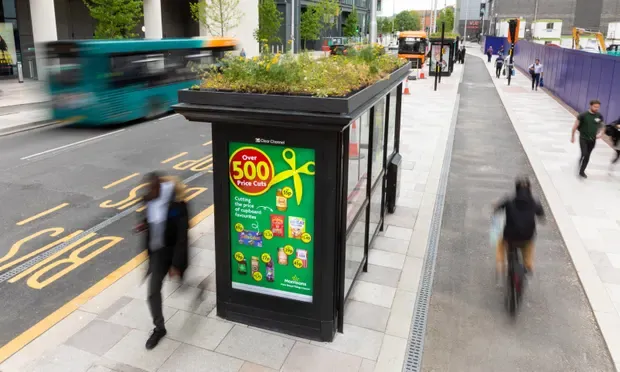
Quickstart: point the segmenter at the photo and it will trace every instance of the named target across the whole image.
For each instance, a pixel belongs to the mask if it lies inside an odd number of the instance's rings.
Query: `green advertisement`
[[[314,242],[315,150],[263,144],[251,144],[231,142],[229,148],[229,158],[232,288],[312,303],[313,289]]]

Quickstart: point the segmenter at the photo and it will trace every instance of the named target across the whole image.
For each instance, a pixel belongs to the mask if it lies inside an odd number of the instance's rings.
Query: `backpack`
[[[520,240],[527,240],[531,239],[536,229],[536,216],[534,206],[529,209],[518,209],[514,200],[506,210],[506,224],[510,237]]]

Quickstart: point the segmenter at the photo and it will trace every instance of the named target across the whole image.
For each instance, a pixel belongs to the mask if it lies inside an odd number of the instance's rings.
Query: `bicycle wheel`
[[[507,303],[508,311],[511,316],[516,316],[516,313],[518,305],[519,289],[518,290],[519,282],[518,274],[516,270],[516,259],[514,249],[509,249],[508,258],[508,266],[507,273],[508,273],[506,293],[507,299]]]

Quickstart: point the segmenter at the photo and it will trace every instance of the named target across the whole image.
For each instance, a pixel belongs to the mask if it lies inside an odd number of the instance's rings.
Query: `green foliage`
[[[454,8],[452,7],[447,7],[443,9],[442,9],[438,15],[437,18],[437,29],[441,29],[442,22],[445,22],[445,31],[448,32],[452,32],[454,29]]]
[[[276,43],[281,41],[278,35],[283,18],[282,13],[277,8],[277,6],[274,0],[259,0],[259,27],[254,32],[254,36],[258,43],[259,42]]]
[[[244,15],[238,8],[240,0],[200,0],[196,3],[190,3],[190,12],[193,19],[206,28],[210,35],[219,37],[228,36],[230,31],[239,25],[241,19]]]
[[[420,22],[420,16],[414,16],[413,11],[402,11],[396,15],[395,20],[395,27],[397,31],[416,31],[421,29]]]
[[[338,21],[338,17],[340,14],[341,9],[337,0],[320,0],[316,5],[319,16],[319,22],[321,26],[319,31],[328,30],[336,26]]]
[[[229,56],[221,60],[221,67],[211,69],[203,73],[202,89],[268,94],[312,95],[321,97],[334,96],[346,96],[388,77],[390,73],[403,65],[403,61],[394,56],[384,54],[382,46],[368,46],[352,48],[348,56],[332,56],[315,59],[308,52],[297,55],[290,53],[283,55],[271,54],[267,48],[260,56],[251,59]]]
[[[448,30],[446,26],[446,31],[444,35],[444,38],[447,39],[455,39],[460,36],[459,35],[459,34],[452,32],[448,32]],[[435,32],[430,35],[431,38],[441,38],[441,32]]]
[[[353,37],[358,35],[358,16],[357,9],[353,6],[352,12],[347,16],[343,30],[343,32],[344,36],[349,37]]]
[[[320,16],[319,8],[315,5],[309,5],[306,9],[306,11],[301,14],[300,23],[300,37],[304,44],[304,48],[307,40],[319,40],[320,36],[321,29]]]
[[[381,33],[382,34],[387,34],[391,33],[396,30],[393,30],[394,25],[393,18],[385,17],[378,17],[377,20],[377,32]]]
[[[133,38],[138,36],[134,31],[143,18],[143,0],[83,0],[90,13],[91,17],[97,21],[95,32],[95,39],[114,39]]]

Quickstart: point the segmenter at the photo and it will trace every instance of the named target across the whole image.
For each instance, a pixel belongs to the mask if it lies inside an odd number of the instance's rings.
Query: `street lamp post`
[[[371,7],[370,12],[371,10],[370,19],[371,17],[370,24],[370,39],[369,41],[371,44],[377,41],[377,22],[376,18],[377,8],[377,0],[370,0],[371,2]]]
[[[433,33],[437,32],[437,12],[438,0],[436,0],[434,1],[433,14]]]
[[[291,52],[293,53],[295,52],[294,48],[295,44],[295,1],[291,0],[291,37],[290,35],[291,41]]]
[[[467,41],[467,32],[468,14],[468,9],[469,11],[468,4],[468,0],[464,0],[465,4],[465,21],[463,37],[464,42]]]

